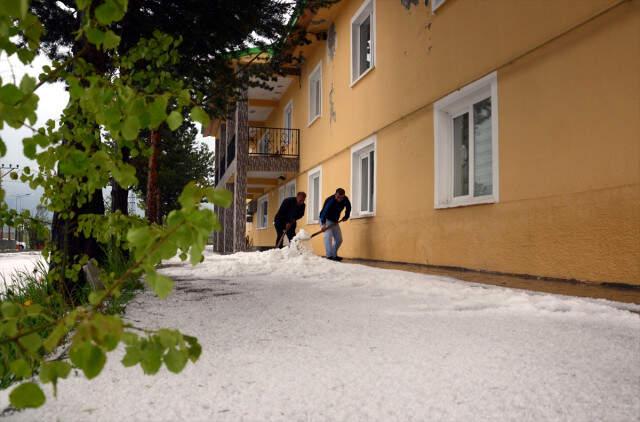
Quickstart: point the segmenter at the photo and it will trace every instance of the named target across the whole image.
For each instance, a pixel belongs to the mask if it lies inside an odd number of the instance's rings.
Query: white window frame
[[[432,0],[432,4],[431,2],[432,8],[432,12],[434,12],[445,3],[446,0]]]
[[[322,188],[322,167],[320,166],[309,171],[308,176],[308,194],[307,198],[309,199],[308,203],[309,205],[307,215],[307,220],[308,224],[319,224],[319,217],[322,210],[323,201]],[[312,180],[317,174],[319,177],[319,184],[318,204],[314,203],[314,199],[315,193],[312,189],[313,187]],[[313,219],[313,214],[314,206],[318,211],[318,219],[316,220]]]
[[[268,221],[269,223],[268,214],[268,194],[259,198],[257,204],[257,214],[258,216],[256,224],[256,229],[265,229],[269,226]],[[266,203],[266,214],[264,220],[264,226],[263,223],[263,216],[262,212],[263,208],[261,204]]]
[[[365,0],[361,6],[351,19],[350,32],[350,66],[351,82],[350,87],[352,87],[368,74],[375,68],[376,56],[376,11],[375,0]],[[353,30],[358,28],[360,23],[365,20],[367,16],[370,16],[371,34],[371,64],[369,68],[361,74],[357,75],[353,70],[358,69],[359,72],[359,31]]]
[[[435,170],[434,203],[436,209],[499,202],[499,183],[498,116],[499,112],[497,82],[497,71],[486,76],[437,101],[434,105],[434,144]],[[491,97],[492,153],[492,194],[474,197],[473,150],[474,146],[473,135],[470,135],[469,162],[470,172],[469,191],[468,195],[461,197],[453,197],[453,117],[460,114],[462,110],[489,96]]]
[[[352,204],[352,218],[361,218],[375,216],[376,212],[377,182],[376,184],[378,164],[377,151],[377,135],[373,135],[357,144],[351,148],[351,182]],[[369,199],[372,203],[372,210],[361,210],[361,162],[363,155],[368,155],[373,150],[374,167],[373,165],[373,178],[370,183],[373,183],[373,196]]]
[[[290,197],[287,193],[287,189],[293,186],[293,195],[290,196],[296,196],[297,192],[296,191],[296,180],[294,179],[280,186],[278,190],[279,206],[282,204],[283,200],[289,197]]]
[[[308,106],[309,113],[308,122],[308,126],[310,126],[318,119],[322,116],[323,87],[322,80],[322,61],[320,61],[311,72],[308,77],[308,93],[309,97]],[[312,104],[316,103],[315,98],[315,91],[313,88],[314,82],[317,80],[319,84],[319,98],[318,105],[319,103],[319,108],[316,115],[313,115],[313,108]]]

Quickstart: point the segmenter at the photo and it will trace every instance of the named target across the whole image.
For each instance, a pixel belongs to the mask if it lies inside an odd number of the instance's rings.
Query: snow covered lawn
[[[158,376],[144,376],[139,368],[125,369],[118,363],[123,351],[113,353],[103,373],[91,383],[79,377],[60,382],[57,400],[50,396],[44,408],[7,415],[6,420],[45,421],[181,421],[263,421],[396,421],[638,421],[640,408],[640,306],[535,293],[466,283],[439,277],[332,262],[292,250],[222,256],[208,254],[204,263],[194,269],[172,261],[163,271],[175,277],[177,290],[164,302],[145,292],[128,307],[127,318],[147,327],[176,327],[199,338],[204,350],[201,359],[176,376],[163,369]],[[7,405],[7,391],[0,393],[0,410]]]
[[[18,271],[31,271],[36,266],[37,262],[43,260],[41,251],[30,251],[28,252],[12,252],[0,253],[0,291],[4,290],[5,286],[5,282],[10,285],[11,275]]]

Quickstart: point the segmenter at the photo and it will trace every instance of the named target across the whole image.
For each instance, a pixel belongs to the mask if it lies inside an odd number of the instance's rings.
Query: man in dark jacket
[[[339,223],[349,220],[351,209],[351,204],[343,188],[338,188],[334,194],[326,199],[320,214],[320,220],[324,234],[324,238],[326,257],[331,260],[340,261],[343,259],[336,254],[342,243],[342,235]],[[346,209],[344,217],[340,218],[341,212]]]
[[[295,235],[296,221],[304,216],[305,210],[305,205],[306,193],[302,192],[298,192],[296,197],[290,197],[283,200],[278,211],[275,216],[274,223],[277,237],[276,240],[276,247],[283,247],[283,238],[285,232],[290,242]]]

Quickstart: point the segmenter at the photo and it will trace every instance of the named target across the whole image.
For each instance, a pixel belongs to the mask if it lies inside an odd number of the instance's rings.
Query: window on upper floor
[[[308,177],[308,195],[309,201],[307,214],[309,223],[318,223],[322,204],[322,168],[318,166],[318,168],[311,170]]]
[[[286,129],[291,129],[293,125],[293,103],[291,99],[287,104],[284,109],[283,123],[283,127]]]
[[[279,199],[279,205],[281,205],[284,199],[296,196],[296,182],[297,181],[293,180],[279,187],[278,193]]]
[[[310,125],[321,116],[322,110],[322,62],[320,62],[310,74],[308,79],[309,85],[309,125]]]
[[[375,4],[374,0],[366,0],[351,20],[351,82],[354,84],[374,67],[375,61]]]
[[[285,129],[283,135],[283,143],[286,148],[289,145],[292,137],[289,130],[293,127],[293,103],[291,99],[285,107],[283,113],[283,128]]]
[[[353,213],[354,217],[361,217],[375,215],[375,197],[376,173],[375,169],[376,163],[376,137],[375,135],[351,148],[352,164],[352,183],[351,190],[353,197]]]
[[[497,78],[495,72],[471,84],[438,101],[434,105],[435,151],[435,200],[436,208],[443,208],[484,203],[498,202],[498,117]]]
[[[268,197],[269,196],[265,195],[258,200],[257,209],[258,218],[257,219],[257,228],[267,228],[268,224]]]

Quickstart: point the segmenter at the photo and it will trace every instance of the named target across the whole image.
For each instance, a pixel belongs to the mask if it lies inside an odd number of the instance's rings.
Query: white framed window
[[[318,64],[310,74],[308,78],[309,92],[309,126],[322,115],[322,60]]]
[[[283,113],[283,129],[290,129],[293,127],[293,100],[290,100],[285,107]],[[291,135],[289,130],[284,130],[283,142],[285,146],[289,145],[291,139]]]
[[[372,69],[375,67],[375,0],[366,0],[351,19],[351,84],[353,85]]]
[[[375,134],[351,148],[351,166],[352,170],[351,185],[351,190],[353,197],[353,208],[352,212],[354,217],[362,217],[375,215],[376,179],[376,171],[377,164],[376,149],[377,138]]]
[[[444,4],[445,0],[432,0],[432,12],[435,12],[438,8]]]
[[[319,217],[322,205],[322,167],[317,167],[309,172],[308,179],[308,209],[307,216],[309,224],[318,223],[319,221]]]
[[[268,224],[268,194],[258,199],[257,208],[257,228],[262,229],[267,228]]]
[[[297,181],[293,180],[289,182],[280,186],[278,191],[279,201],[279,205],[281,205],[284,199],[291,197],[296,196],[297,192],[296,191],[296,182]]]
[[[440,208],[498,202],[498,111],[497,74],[495,72],[445,97],[434,104],[435,160],[435,207]]]

